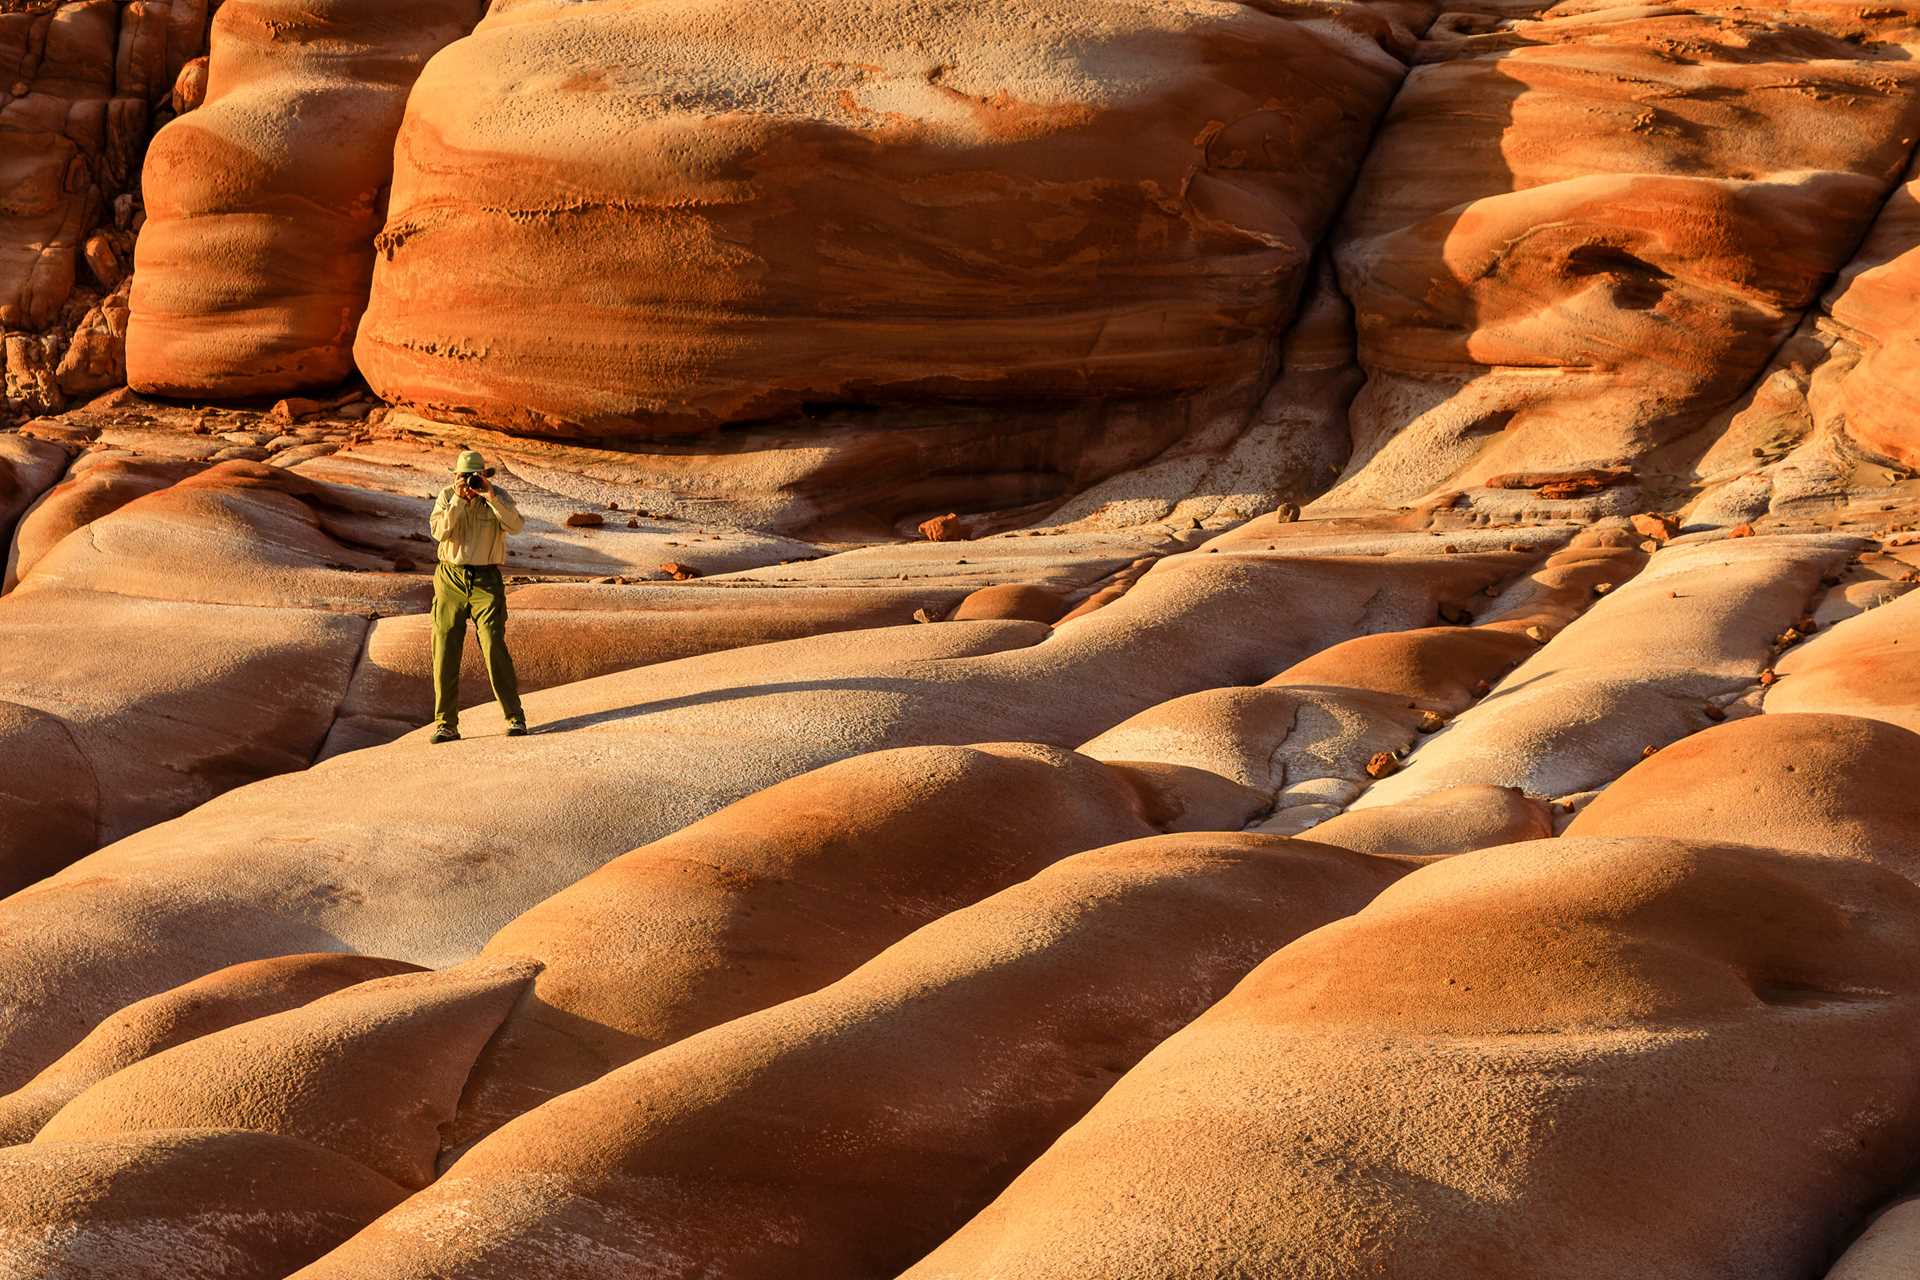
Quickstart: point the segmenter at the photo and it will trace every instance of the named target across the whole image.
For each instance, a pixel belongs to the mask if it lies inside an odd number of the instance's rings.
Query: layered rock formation
[[[730,6],[703,0],[516,0],[417,7],[227,0],[207,62],[141,80],[184,112],[153,149],[150,226],[131,192],[55,324],[7,334],[9,411],[41,413],[0,447],[0,1274],[50,1280],[612,1277],[1432,1277],[1892,1280],[1910,1252],[1920,1097],[1920,652],[1920,486],[1908,404],[1920,16],[1907,6],[1358,1]],[[531,736],[508,738],[470,655],[459,743],[428,743],[426,507],[463,448],[480,448],[528,518],[505,571]],[[40,108],[61,36],[185,19],[191,6],[0,0],[0,48],[25,31]],[[173,407],[115,387],[130,297],[135,382],[195,399]],[[371,379],[270,404],[240,397],[351,378]]]
[[[130,6],[114,0],[14,0],[0,8],[0,187],[8,193],[0,204],[0,331],[40,330],[55,323],[82,277],[82,253],[116,197],[134,185],[154,108],[166,103],[181,67],[204,49],[208,0],[147,0]],[[89,265],[115,253],[106,241],[86,254]],[[94,282],[111,291],[118,276]]]
[[[360,367],[383,396],[539,433],[671,436],[822,404],[879,405],[948,399],[1002,405],[1192,399],[1229,407],[1271,369],[1274,336],[1301,290],[1310,256],[1402,71],[1388,19],[1360,4],[1320,3],[1285,12],[1216,1],[1174,7],[997,0],[960,9],[823,3],[795,12],[717,3],[534,3],[496,5],[479,29],[432,64],[408,107],[372,303],[355,349]],[[1170,406],[1105,445],[1124,466],[1168,444],[1184,417]],[[1099,421],[1067,406],[1068,440],[1039,440],[1029,468],[1083,451]]]
[[[126,360],[130,385],[155,393],[211,398],[287,392],[338,383],[351,371],[352,334],[366,301],[373,238],[385,216],[392,141],[410,88],[427,57],[474,26],[484,6],[480,0],[435,0],[398,9],[382,0],[226,0],[215,17],[203,105],[156,135],[144,176],[149,219],[139,242]]]
[[[1445,485],[1481,485],[1503,474],[1645,461],[1739,402],[1834,275],[1847,265],[1907,166],[1920,125],[1913,57],[1920,35],[1911,11],[1814,4],[1763,10],[1707,4],[1651,7],[1492,5],[1436,23],[1369,156],[1334,246],[1342,288],[1353,303],[1365,384],[1350,412],[1355,447],[1346,478],[1324,500],[1336,505],[1406,501]]]

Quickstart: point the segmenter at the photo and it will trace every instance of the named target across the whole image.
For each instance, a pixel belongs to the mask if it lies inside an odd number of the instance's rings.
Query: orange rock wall
[[[214,20],[205,103],[155,136],[144,175],[149,219],[139,242],[127,360],[129,385],[145,392],[206,397],[275,393],[335,384],[350,373],[352,332],[366,301],[372,237],[384,220],[392,141],[409,89],[428,57],[472,27],[482,0],[427,0],[398,8],[383,0],[229,0]]]

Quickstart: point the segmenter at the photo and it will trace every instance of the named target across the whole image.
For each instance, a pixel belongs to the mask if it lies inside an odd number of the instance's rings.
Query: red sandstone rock
[[[236,1129],[126,1135],[74,1143],[33,1144],[0,1149],[0,1273],[47,1278],[110,1274],[117,1280],[178,1280],[182,1277],[216,1276],[223,1280],[277,1280],[324,1253],[406,1195],[402,1188],[347,1157],[296,1139]]]
[[[1679,533],[1679,523],[1671,517],[1656,513],[1640,513],[1633,516],[1630,523],[1634,530],[1657,542],[1666,542]]]
[[[408,104],[372,300],[355,349],[360,367],[383,397],[540,433],[663,436],[822,405],[961,400],[1016,407],[1073,397],[1167,400],[1233,391],[1245,410],[1262,390],[1273,334],[1301,291],[1311,253],[1402,70],[1387,16],[1355,3],[1294,12],[1216,1],[1173,9],[1100,0],[995,0],[935,14],[908,2],[818,4],[800,13],[708,0],[673,4],[498,5],[476,31],[434,60]],[[971,449],[1006,428],[998,418],[970,428]]]
[[[1008,584],[983,588],[967,595],[949,616],[949,621],[1002,620],[1019,620],[1050,623],[1058,619],[1063,609],[1063,603],[1058,593],[1043,587],[1025,584]]]
[[[1448,17],[1435,28],[1367,159],[1333,250],[1344,292],[1355,306],[1359,361],[1369,375],[1349,414],[1355,449],[1343,481],[1322,504],[1342,508],[1405,502],[1500,474],[1639,462],[1709,422],[1746,392],[1868,231],[1909,157],[1920,33],[1910,10],[1821,3],[1756,9],[1733,6],[1501,6],[1498,18]],[[1824,92],[1805,91],[1807,66],[1818,64]]]
[[[1861,858],[1920,881],[1920,734],[1874,720],[1841,715],[1769,714],[1725,723],[1668,746],[1609,786],[1566,827],[1568,836],[1625,836],[1662,835],[1737,841],[1822,855]]]
[[[203,56],[189,60],[182,68],[174,83],[171,94],[171,101],[176,115],[183,115],[198,108],[205,100],[209,74],[209,59]]]
[[[934,517],[922,522],[918,527],[918,531],[928,540],[934,542],[959,541],[966,539],[967,535],[965,527],[956,514],[950,513],[946,515]]]
[[[207,0],[142,0],[138,4],[99,3],[94,0],[49,0],[42,3],[0,5],[0,130],[7,140],[0,150],[0,266],[0,331],[41,330],[54,323],[73,290],[82,246],[107,214],[116,195],[132,187],[152,108],[164,102],[181,66],[204,47]]]
[[[538,1103],[691,1033],[826,985],[919,925],[1038,871],[1068,853],[1151,834],[1127,780],[1076,754],[1015,744],[980,748],[919,748],[871,754],[800,776],[740,801],[662,841],[622,856],[504,927],[486,946],[486,957],[538,960],[533,999],[515,1011],[476,1064],[450,1142],[464,1144]]]
[[[614,1280],[642,1273],[747,1277],[893,1275],[965,1220],[1145,1051],[1230,988],[1257,959],[1307,930],[1357,909],[1404,872],[1404,865],[1290,841],[1237,834],[1154,838],[1078,855],[982,902],[927,925],[831,987],[684,1041],[526,1115],[457,1161],[439,1183],[303,1273],[303,1279],[500,1280],[538,1270],[579,1280]],[[470,1225],[454,1234],[438,1228],[450,1212]]]
[[[472,27],[482,7],[478,0],[422,0],[398,22],[388,0],[226,0],[215,17],[205,104],[159,131],[148,153],[143,184],[149,218],[139,239],[127,358],[130,385],[147,392],[183,396],[267,395],[339,383],[350,371],[354,324],[364,306],[392,165],[391,145],[411,83],[431,54]]]

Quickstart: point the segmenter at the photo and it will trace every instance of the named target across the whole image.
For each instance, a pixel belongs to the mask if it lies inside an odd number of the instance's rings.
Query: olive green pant
[[[466,566],[442,562],[437,565],[432,613],[433,639],[432,663],[435,692],[435,721],[442,725],[457,729],[461,668],[468,618],[473,620],[481,654],[496,698],[509,723],[524,724],[524,713],[518,691],[517,678],[506,640],[507,610],[502,572],[498,566]]]

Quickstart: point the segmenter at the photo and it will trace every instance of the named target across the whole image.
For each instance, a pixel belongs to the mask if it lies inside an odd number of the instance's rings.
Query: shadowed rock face
[[[226,0],[215,18],[205,104],[157,134],[144,172],[149,221],[140,238],[127,349],[129,385],[159,394],[213,396],[276,394],[337,383],[351,371],[351,337],[367,295],[371,241],[385,215],[392,140],[413,79],[430,55],[471,28],[484,6],[480,0],[434,0],[397,7],[383,0]]]
[[[55,323],[87,269],[81,266],[83,244],[109,212],[114,196],[134,185],[153,109],[166,101],[181,66],[204,48],[208,0],[147,0],[131,5],[112,0],[10,0],[0,5],[0,203],[0,331],[43,329]],[[109,291],[118,279],[102,282]]]
[[[816,3],[785,10],[718,1],[502,4],[422,76],[398,144],[393,202],[356,359],[386,397],[538,433],[669,436],[824,404],[954,399],[1017,406],[1056,401],[1161,399],[1251,387],[1271,369],[1273,338],[1303,286],[1308,259],[1402,70],[1388,21],[1364,4],[1314,3],[1278,10],[1216,0],[1173,6],[1004,1],[955,7]]]

